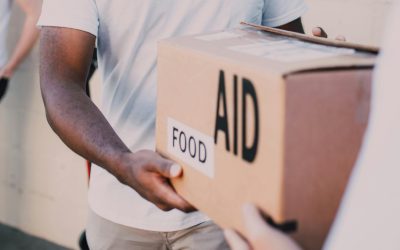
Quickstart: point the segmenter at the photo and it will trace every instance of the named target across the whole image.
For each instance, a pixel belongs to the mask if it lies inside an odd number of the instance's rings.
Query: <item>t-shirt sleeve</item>
[[[263,17],[262,24],[266,26],[273,27],[281,26],[294,20],[302,16],[308,9],[306,3],[302,0],[265,0],[263,13]]]
[[[97,36],[98,32],[99,21],[96,3],[92,0],[44,0],[42,7],[42,12],[38,22],[39,27],[47,26],[58,27],[71,28],[81,30],[92,34]]]

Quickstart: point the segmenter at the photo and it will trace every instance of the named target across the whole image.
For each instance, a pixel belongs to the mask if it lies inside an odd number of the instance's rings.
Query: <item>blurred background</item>
[[[0,104],[0,224],[10,226],[40,238],[45,239],[68,248],[78,249],[77,240],[85,225],[87,210],[87,174],[84,160],[73,153],[58,139],[46,122],[44,109],[40,94],[38,70],[38,47],[33,52],[17,71],[10,84],[8,92],[5,98]],[[319,26],[325,28],[328,34],[333,37],[339,34],[346,36],[349,41],[372,45],[379,46],[385,18],[394,0],[306,0],[309,5],[309,11],[303,18],[304,25],[308,34],[312,27]],[[16,43],[23,21],[23,16],[17,6],[13,6],[13,12],[10,24],[9,45],[10,51]],[[98,103],[101,95],[99,74],[96,73],[91,83],[91,88],[94,101]]]

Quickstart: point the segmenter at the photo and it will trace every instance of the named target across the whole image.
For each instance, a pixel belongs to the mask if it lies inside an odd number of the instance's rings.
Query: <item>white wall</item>
[[[37,67],[37,51],[36,49],[13,78],[7,97],[0,104],[0,222],[14,226],[32,234],[39,236],[69,247],[76,248],[76,241],[80,232],[84,227],[87,213],[86,194],[87,187],[84,160],[77,156],[64,146],[60,140],[56,137],[47,124],[40,94]],[[347,36],[348,40],[375,45],[379,44],[382,27],[386,13],[390,6],[391,1],[387,0],[307,0],[310,7],[309,13],[303,19],[308,32],[312,26],[323,26],[330,35],[342,34]],[[10,44],[14,44],[21,24],[21,13],[14,7],[14,15],[11,25],[11,31]],[[97,79],[94,86],[100,86]]]
[[[87,209],[86,195],[87,185],[85,162],[66,148],[51,130],[46,121],[44,109],[40,95],[37,56],[37,47],[34,52],[21,67],[12,80],[7,94],[0,104],[0,222],[13,226],[30,233],[75,249],[78,237],[85,224]],[[20,11],[14,6],[14,15],[11,21],[10,44],[15,44],[22,23]]]
[[[380,45],[382,32],[382,28],[385,23],[385,18],[392,4],[395,0],[305,0],[309,6],[309,11],[304,17],[304,24],[308,33],[311,33],[312,27],[318,26],[323,27],[332,38],[339,34],[345,35],[349,41],[378,46]]]

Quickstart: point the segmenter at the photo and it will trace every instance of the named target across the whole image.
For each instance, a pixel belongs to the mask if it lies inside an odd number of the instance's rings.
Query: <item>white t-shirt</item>
[[[369,127],[366,134],[362,150],[343,201],[332,231],[324,249],[352,250],[356,249],[371,250],[383,249],[388,250],[400,249],[400,126],[400,82],[399,78],[400,62],[400,5],[399,3],[388,25],[385,40],[375,73],[373,87],[372,108]]]
[[[6,64],[8,56],[7,49],[7,44],[8,26],[10,17],[11,7],[11,0],[0,0],[0,69]]]
[[[283,25],[301,16],[307,8],[303,0],[44,0],[42,14],[39,22],[39,26],[50,26],[67,27],[86,31],[97,36],[99,67],[102,75],[103,93],[101,110],[117,133],[133,152],[142,149],[155,149],[156,81],[157,40],[181,35],[196,34],[221,30],[236,26],[243,20],[271,26]],[[100,216],[119,224],[141,229],[157,231],[172,231],[184,229],[207,220],[203,214],[197,212],[188,214],[175,210],[164,212],[142,198],[130,187],[120,184],[117,179],[101,168],[95,166],[92,171],[89,193],[89,203],[92,210]]]

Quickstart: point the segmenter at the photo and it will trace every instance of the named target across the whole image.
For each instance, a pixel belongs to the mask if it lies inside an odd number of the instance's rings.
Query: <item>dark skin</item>
[[[166,211],[176,208],[186,212],[194,211],[193,207],[177,194],[169,184],[167,180],[172,177],[170,171],[173,162],[163,158],[154,152],[144,150],[133,153],[126,147],[102,114],[85,93],[85,83],[95,42],[95,36],[82,31],[64,28],[44,27],[41,36],[40,59],[41,89],[46,111],[46,115],[49,123],[65,144],[78,154],[101,166],[115,176],[121,182],[135,189],[142,196],[156,205],[161,209]]]
[[[299,18],[295,20],[284,25],[275,28],[286,30],[289,31],[291,31],[304,34],[304,30],[301,18]]]
[[[118,136],[100,111],[87,96],[85,91],[86,81],[96,37],[86,32],[73,29],[53,27],[43,27],[41,34],[40,51],[40,67],[41,89],[45,107],[47,119],[52,128],[69,148],[78,154],[104,168],[116,177],[120,182],[133,188],[144,198],[155,204],[160,209],[167,211],[175,208],[185,212],[190,212],[196,209],[176,193],[170,184],[169,179],[179,177],[182,173],[182,168],[173,167],[173,162],[152,151],[146,150],[131,152]],[[300,18],[279,28],[304,33]]]

